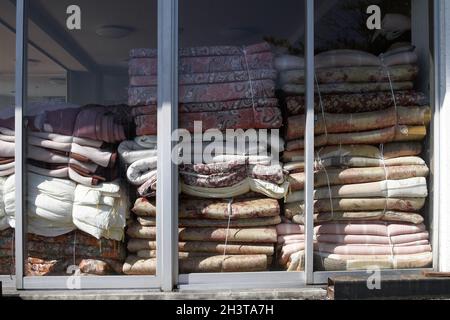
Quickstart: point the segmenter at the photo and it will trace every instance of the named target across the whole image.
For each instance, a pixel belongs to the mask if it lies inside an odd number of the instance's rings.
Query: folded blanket
[[[393,97],[391,92],[386,91],[384,92],[362,93],[340,94],[321,95],[321,102],[316,94],[315,99],[315,111],[320,113],[323,107],[324,112],[337,113],[350,113],[365,112],[381,110],[394,106]],[[396,91],[394,94],[396,102],[398,106],[415,106],[426,105],[428,102],[426,96],[422,93],[411,91]],[[289,115],[303,114],[305,110],[305,96],[292,96],[286,98],[286,107]]]
[[[239,55],[243,54],[244,49],[247,54],[251,54],[263,52],[271,51],[271,47],[269,43],[265,42],[259,43],[242,47],[243,46],[203,46],[195,47],[179,48],[179,57],[199,57],[222,56],[232,56]],[[141,48],[137,49],[132,49],[130,52],[130,57],[133,58],[157,58],[157,49]]]
[[[422,241],[428,241],[429,237],[429,233],[425,231],[411,234],[404,234],[390,237],[369,235],[336,234],[322,234],[316,235],[317,241],[322,244],[324,243],[341,244],[353,244],[358,245],[364,244],[393,245],[401,245]]]
[[[419,214],[408,212],[404,212],[385,210],[372,211],[339,211],[315,213],[314,216],[314,223],[318,224],[326,222],[348,222],[369,221],[378,220],[376,221],[398,222],[402,222],[414,224],[420,224],[424,222],[424,218]],[[305,218],[304,214],[300,213],[299,214],[298,203],[285,204],[285,217],[289,219],[294,223],[301,224],[305,224]]]
[[[340,49],[336,50],[332,50],[321,53],[315,56],[315,68],[347,67],[368,66],[389,66],[418,63],[418,56],[413,50],[404,50],[396,52],[388,52],[378,57],[370,53],[357,50]]]
[[[346,114],[335,114],[327,113],[319,114],[315,123],[314,130],[315,135],[327,133],[339,133],[365,131],[385,128],[397,125],[407,125],[411,126],[420,125],[428,125],[431,120],[431,109],[428,107],[399,107],[391,108],[381,111]],[[288,118],[287,127],[287,139],[290,140],[304,136],[305,126],[305,115],[299,115]]]
[[[339,145],[356,144],[383,144],[393,142],[399,142],[406,141],[410,142],[415,141],[423,141],[427,134],[427,130],[426,126],[412,126],[399,125],[381,129],[375,130],[344,133],[333,133],[314,136],[315,147]],[[288,141],[288,149],[292,150],[304,148],[304,139],[300,139],[296,140]]]
[[[407,212],[419,212],[424,206],[426,198],[363,198],[333,199],[325,198],[327,199],[315,200],[314,203],[314,212],[319,213],[327,212],[350,211],[376,211],[385,210]],[[303,200],[289,204],[289,210],[292,212],[291,215],[304,214],[305,210],[305,205]]]
[[[199,103],[245,99],[260,98],[271,98],[275,96],[275,84],[274,80],[266,79],[268,80],[257,80],[238,82],[191,85],[179,86],[179,103]],[[151,87],[130,87],[128,91],[128,104],[131,106],[149,105],[157,103],[157,86]]]
[[[385,91],[390,92],[392,88],[395,91],[401,91],[412,90],[414,87],[414,83],[411,81],[404,81],[402,82],[378,82],[356,83],[344,83],[324,84],[320,84],[318,88],[315,87],[316,92],[320,92],[322,94],[331,94],[354,93],[365,93]],[[304,95],[306,91],[305,85],[299,84],[285,84],[282,88],[285,94],[290,95]]]
[[[136,141],[126,140],[121,143],[118,148],[118,152],[123,162],[129,165],[139,160],[156,157],[157,155],[156,145],[152,148],[145,148],[137,143]]]
[[[387,180],[399,180],[416,177],[427,177],[429,172],[427,165],[412,165],[408,166],[396,166],[356,168],[338,169],[323,169],[314,173],[314,187],[321,187],[325,186],[363,183]],[[302,172],[290,174],[288,179],[291,191],[301,190],[304,188],[305,178],[305,174]]]
[[[202,122],[202,129],[205,131],[209,129],[216,129],[220,130],[231,129],[276,129],[281,127],[282,121],[281,112],[279,108],[264,107],[260,108],[256,105],[255,108],[242,109],[238,111],[202,112],[180,114],[179,122],[179,127],[194,132],[194,122],[198,121]],[[157,119],[156,115],[146,115],[144,116],[135,117],[136,129],[136,135],[157,135]]]
[[[128,168],[126,173],[128,181],[133,185],[140,186],[146,182],[151,179],[156,179],[157,175],[157,157],[151,157],[147,158],[144,158],[140,160],[133,162]]]
[[[423,177],[418,177],[416,178],[412,178],[397,180],[386,180],[375,182],[356,184],[352,184],[317,188],[314,191],[314,199],[347,198],[374,198],[378,197],[385,198],[426,198],[428,194],[427,187],[427,180]],[[285,199],[286,203],[291,203],[300,201],[304,199],[304,191],[296,191],[289,194]]]
[[[274,227],[256,228],[205,228],[202,227],[198,228],[179,228],[179,241],[199,241],[220,242],[224,243],[226,238],[227,238],[229,242],[260,243],[277,243],[277,234]],[[127,235],[132,238],[154,240],[156,239],[156,227],[143,226],[137,223],[132,223],[127,230]]]
[[[179,113],[188,113],[209,112],[228,111],[253,108],[254,104],[255,105],[261,108],[267,107],[272,108],[280,106],[277,98],[254,98],[252,99],[243,99],[223,101],[207,102],[204,103],[200,102],[186,103],[187,104],[179,103]],[[131,114],[133,117],[141,115],[152,114],[157,114],[157,104],[152,104],[150,105],[133,107],[131,110]]]
[[[326,253],[315,253],[315,264],[319,270],[330,271],[341,271],[364,270],[369,268],[390,269],[426,268],[431,266],[433,257],[432,251],[423,253],[403,255],[375,255],[377,256],[369,255],[342,255]]]
[[[222,242],[190,241],[185,242],[179,242],[179,252],[199,253],[222,254],[226,248],[226,254],[264,254],[269,256],[274,254],[274,248],[273,244],[265,244],[237,242],[229,243],[226,245]],[[144,251],[156,251],[156,242],[151,240],[141,239],[133,239],[133,238],[128,241],[127,248],[129,252],[136,253]]]
[[[388,68],[374,66],[370,67],[347,67],[325,68],[316,68],[315,73],[315,78],[319,84],[348,83],[389,82],[389,77],[392,82],[412,81],[417,77],[419,70],[418,66],[409,64],[410,65],[400,65],[388,67]],[[281,86],[291,83],[292,84],[305,84],[305,71],[302,69],[292,69],[280,72],[279,81]]]
[[[179,63],[179,74],[204,73],[209,73],[233,71],[242,71],[264,69],[273,69],[273,56],[270,50],[253,53],[244,54],[243,51],[235,55],[209,56],[189,56],[180,58]],[[129,74],[133,76],[144,75],[157,75],[157,58],[144,58],[132,58],[129,63]]]
[[[366,223],[363,222],[359,223],[327,223],[315,227],[315,231],[317,235],[328,234],[340,234],[363,235],[368,235],[392,237],[393,236],[411,234],[420,233],[426,231],[425,225],[422,224],[416,225],[393,223],[376,222]]]
[[[420,155],[422,152],[422,144],[418,142],[402,142],[398,143],[389,143],[385,144],[379,148],[371,145],[353,145],[331,146],[315,149],[315,161],[325,162],[329,159],[332,159],[334,166],[348,166],[343,162],[337,161],[338,159],[356,157],[369,159],[388,160],[395,158],[407,157]],[[300,161],[304,161],[304,151],[295,149],[284,151],[283,158],[283,162]],[[374,165],[369,165],[366,167],[373,166]]]
[[[75,229],[72,220],[72,214],[73,200],[75,189],[75,184],[68,180],[53,178],[42,176],[32,173],[28,173],[28,193],[27,197],[28,207],[28,226],[29,232],[44,236],[56,236],[67,233]]]
[[[125,106],[107,107],[94,105],[90,105],[82,108],[78,114],[76,120],[73,133],[73,136],[81,138],[86,138],[99,141],[103,141],[109,143],[117,143],[126,140],[125,130],[122,122],[128,118],[124,113]]]
[[[207,188],[188,185],[182,182],[181,185],[181,191],[188,195],[205,198],[229,198],[239,196],[247,193],[253,191],[275,199],[281,199],[285,197],[288,191],[289,184],[286,182],[280,185],[257,179],[247,178],[230,187],[212,188]]]
[[[273,199],[263,198],[261,199],[237,200],[230,201],[222,200],[192,199],[184,199],[180,202],[179,213],[179,218],[192,219],[201,219],[228,219],[231,213],[231,220],[240,219],[247,219],[279,216],[280,210],[278,202]]]
[[[252,81],[267,79],[276,80],[277,76],[277,72],[273,69],[255,69],[257,70],[234,71],[230,71],[210,73],[199,73],[179,74],[179,85],[185,86],[186,85],[211,84],[226,83]],[[147,76],[130,76],[130,87],[144,87],[157,86],[157,75],[149,75]]]
[[[15,143],[2,140],[0,140],[0,158],[11,158],[15,156]]]
[[[220,256],[202,257],[187,257],[180,260],[180,273],[196,273],[205,272],[209,273],[214,272],[255,272],[267,270],[268,264],[268,259],[266,255],[218,255]],[[129,256],[123,267],[123,273],[130,275],[152,275],[156,274],[156,259],[143,259],[133,256]]]
[[[6,178],[0,177],[0,231],[2,231],[8,229],[10,226],[8,221],[7,218],[5,209],[4,198],[3,193],[4,195],[4,185],[6,181]]]

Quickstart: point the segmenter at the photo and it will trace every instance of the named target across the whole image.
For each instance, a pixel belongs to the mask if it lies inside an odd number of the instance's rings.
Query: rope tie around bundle
[[[225,240],[224,244],[224,248],[222,261],[221,268],[221,272],[223,272],[225,259],[226,259],[226,255],[228,242],[229,233],[231,221],[231,218],[233,214],[232,206],[234,199],[232,198],[230,198],[228,202],[227,209],[228,220],[227,224]]]

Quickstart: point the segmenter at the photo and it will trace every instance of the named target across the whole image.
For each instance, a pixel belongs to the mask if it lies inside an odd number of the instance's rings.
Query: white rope
[[[326,167],[327,166],[322,165],[322,161],[320,156],[320,152],[324,149],[322,147],[317,153],[317,157],[321,166],[319,170],[324,170],[326,176],[328,189],[329,195],[330,205],[332,220],[334,220],[334,209],[331,191],[331,184],[328,173]]]
[[[247,52],[245,47],[244,46],[242,50],[244,54],[244,56],[249,82],[251,93],[252,106],[254,111],[255,113],[256,111],[256,105],[254,96],[254,92],[252,78],[250,72],[249,65],[247,57]]]
[[[227,247],[228,243],[228,238],[231,221],[232,213],[233,215],[232,208],[233,198],[230,198],[228,204],[227,210],[228,216],[228,220],[226,232],[225,242],[224,246],[223,257],[221,267],[221,272],[223,272],[224,264],[226,256]]]

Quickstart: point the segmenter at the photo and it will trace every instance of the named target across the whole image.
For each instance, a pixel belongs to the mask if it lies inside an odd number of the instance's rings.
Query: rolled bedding
[[[264,42],[244,47],[218,46],[204,47],[184,48],[180,49],[180,74],[203,73],[211,73],[233,71],[245,71],[259,69],[273,69],[273,57],[269,43]],[[131,58],[129,68],[130,75],[156,75],[157,69],[157,62],[156,51],[153,49],[133,49],[130,53]]]
[[[7,177],[15,173],[15,162],[14,160],[15,156],[15,142],[14,131],[10,129],[6,128],[0,126],[0,177]]]
[[[26,273],[31,276],[62,275],[67,274],[68,268],[75,266],[79,267],[81,274],[98,275],[121,274],[123,263],[125,259],[125,248],[120,242],[104,239],[98,240],[87,234],[77,231],[64,235],[50,238],[29,234],[27,241],[29,257],[26,267]]]
[[[73,223],[72,219],[73,203],[76,184],[69,180],[47,177],[32,173],[28,173],[28,192],[27,196],[28,220],[28,232],[48,237],[58,236],[69,232],[77,228]],[[14,192],[15,187],[10,187],[9,190]]]
[[[398,125],[406,125],[410,126],[421,125],[428,125],[431,120],[431,109],[427,106],[405,107],[398,106],[395,108],[390,108],[379,111],[357,113],[355,114],[341,113],[337,114],[331,113],[327,113],[319,114],[315,123],[314,130],[315,135],[327,133],[340,133],[366,131],[385,128]],[[292,140],[298,138],[303,137],[305,129],[304,127],[305,119],[304,115],[293,116],[288,118],[287,129],[287,140]]]
[[[349,166],[348,161],[354,158],[361,158],[368,159],[365,161],[370,161],[370,159],[385,160],[387,165],[393,165],[386,161],[395,158],[411,157],[420,155],[422,151],[422,144],[418,142],[400,142],[396,143],[388,143],[378,147],[371,145],[366,145],[362,144],[352,145],[330,146],[315,149],[315,161],[320,162],[321,166]],[[303,150],[289,149],[283,153],[283,161],[285,162],[304,161],[304,154]],[[385,166],[382,162],[367,162],[366,168],[367,167]]]
[[[356,184],[352,184],[336,186],[316,188],[314,191],[314,199],[347,198],[367,198],[371,197],[390,198],[426,198],[428,194],[427,187],[427,180],[423,177],[396,180],[386,180],[375,182]],[[289,194],[286,198],[286,203],[291,203],[300,201],[304,199],[304,191],[296,191]]]
[[[187,228],[179,228],[179,241],[196,241],[219,242],[225,243],[226,239],[231,243],[234,242],[257,243],[277,243],[277,233],[275,227],[257,228],[206,228],[191,227]],[[127,235],[134,239],[141,239],[156,240],[156,227],[147,227],[143,226],[138,223],[132,223],[127,230]]]
[[[337,94],[329,94],[321,96],[320,102],[317,94],[315,97],[315,111],[319,113],[323,112],[336,113],[353,113],[377,111],[386,109],[394,106],[393,97],[391,91],[379,91],[381,92]],[[394,96],[398,106],[422,106],[428,104],[428,98],[422,93],[414,91],[395,91]],[[290,96],[286,98],[286,108],[289,115],[295,115],[304,114],[305,110],[305,99],[304,95]]]
[[[429,173],[429,168],[425,165],[410,165],[408,166],[397,166],[375,167],[358,168],[324,169],[314,172],[314,186],[319,187],[350,184],[357,184],[387,180],[400,180],[417,177],[427,177]],[[305,174],[303,172],[289,174],[288,180],[290,183],[290,191],[303,190],[305,181]]]
[[[127,180],[133,185],[138,187],[138,194],[141,196],[152,196],[156,193],[157,179],[157,136],[141,136],[134,139],[124,141],[119,145],[118,150],[121,161],[125,164]]]
[[[315,73],[318,84],[354,83],[387,82],[391,81],[394,82],[413,81],[417,76],[419,71],[418,65],[408,64],[403,64],[389,67],[387,68],[379,66],[355,67],[356,66],[346,67],[316,68]],[[287,84],[305,84],[305,73],[303,69],[292,69],[280,72],[279,79],[280,86]]]
[[[265,255],[221,255],[202,257],[188,255],[186,256],[182,256],[179,261],[179,271],[182,273],[202,273],[231,272],[255,272],[268,270],[268,257]],[[156,274],[156,259],[142,259],[136,256],[129,256],[123,267],[123,273],[130,275],[152,275]]]
[[[263,107],[255,106],[255,107],[229,112],[231,111],[201,112],[180,114],[179,124],[179,128],[186,129],[190,132],[194,132],[195,122],[202,122],[202,130],[217,129],[221,130],[232,129],[279,129],[282,125],[282,116],[279,107]],[[155,114],[149,115],[143,115],[135,117],[136,131],[137,135],[157,135],[157,118]]]
[[[369,255],[344,255],[325,253],[314,253],[315,263],[319,270],[328,271],[343,271],[364,270],[369,268],[390,269],[407,269],[426,268],[431,266],[433,257],[432,251],[420,253],[403,255],[375,255],[377,256]]]
[[[313,208],[315,213],[342,212],[349,211],[353,212],[368,211],[380,211],[384,210],[406,212],[419,212],[424,207],[426,198],[349,198],[331,199],[327,198],[314,201]],[[303,199],[299,201],[286,204],[286,209],[289,210],[291,216],[300,215],[304,215],[305,211],[305,204]]]
[[[419,214],[416,213],[384,210],[372,211],[337,211],[317,213],[314,214],[314,224],[321,224],[327,222],[347,222],[370,221],[402,222],[416,224],[424,223],[423,217]],[[302,224],[306,223],[304,214],[299,214],[297,209],[298,203],[285,204],[284,216],[293,223]]]
[[[270,198],[281,199],[287,195],[289,186],[289,182],[284,182],[283,184],[279,185],[269,182],[248,177],[240,182],[231,186],[214,188],[191,186],[181,181],[181,191],[185,194],[196,197],[209,198],[230,198],[246,194],[252,191],[262,194]]]

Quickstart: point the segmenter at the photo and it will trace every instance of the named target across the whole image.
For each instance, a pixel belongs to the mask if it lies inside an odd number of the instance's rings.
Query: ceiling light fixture
[[[131,33],[135,31],[135,29],[130,27],[113,25],[110,25],[106,26],[102,26],[98,28],[97,27],[96,34],[99,36],[106,38],[117,39],[129,36]]]

